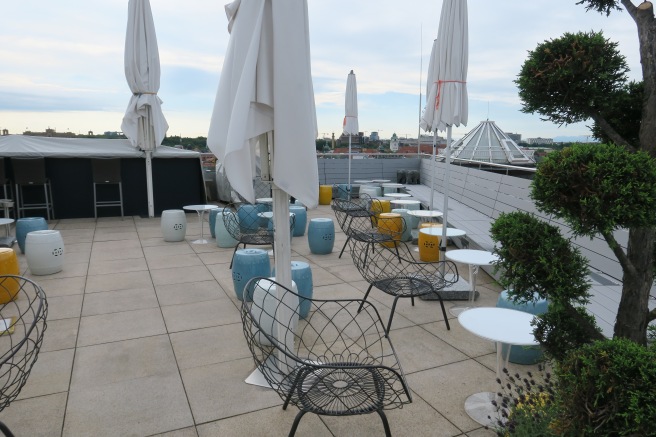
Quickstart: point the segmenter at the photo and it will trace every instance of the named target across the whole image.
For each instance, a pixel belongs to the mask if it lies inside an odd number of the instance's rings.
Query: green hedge
[[[627,340],[619,339],[598,341],[574,351],[556,367],[558,382],[558,399],[561,409],[557,426],[563,435],[592,436],[656,436],[656,350],[642,346]]]

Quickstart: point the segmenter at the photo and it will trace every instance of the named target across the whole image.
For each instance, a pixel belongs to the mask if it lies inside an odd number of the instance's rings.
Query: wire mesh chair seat
[[[36,361],[43,341],[43,335],[46,329],[47,303],[44,291],[35,283],[26,278],[10,275],[0,275],[0,302],[5,302],[0,304],[0,412],[9,405],[19,394],[25,384]],[[0,430],[5,436],[12,437],[12,433],[4,423],[0,422]]]
[[[414,298],[434,293],[439,301],[446,326],[450,330],[449,324],[442,298],[438,291],[456,283],[459,278],[457,267],[452,261],[428,262],[417,261],[407,243],[399,242],[392,248],[382,244],[374,244],[354,238],[349,243],[352,258],[356,268],[369,285],[364,297],[365,302],[373,288],[377,288],[385,293],[394,297],[386,331],[389,335],[396,306],[399,298],[410,298],[414,307]]]
[[[404,375],[390,339],[386,336],[383,323],[375,307],[369,303],[359,300],[325,300],[304,298],[271,279],[254,278],[245,285],[245,292],[251,298],[243,300],[241,312],[244,334],[256,365],[266,380],[284,401],[283,410],[291,404],[300,409],[288,435],[293,436],[302,417],[307,413],[332,416],[362,415],[376,412],[380,416],[387,436],[391,435],[384,409],[400,408],[413,401]],[[310,301],[310,313],[304,320],[299,318],[301,301]]]
[[[364,194],[358,199],[349,200],[341,199],[334,199],[331,207],[333,210],[338,224],[347,237],[339,255],[340,259],[351,238],[355,238],[361,241],[366,241],[370,243],[382,243],[387,242],[391,243],[399,239],[405,230],[406,225],[405,220],[401,219],[401,229],[392,229],[383,227],[382,232],[378,215],[371,209],[371,205],[378,201]]]
[[[234,249],[232,259],[229,268],[232,268],[235,254],[242,244],[244,249],[248,245],[270,245],[273,249],[274,237],[274,228],[270,219],[261,216],[262,210],[257,207],[258,206],[243,202],[245,203],[230,204],[225,207],[221,213],[224,224],[228,234],[238,242]],[[295,216],[290,216],[290,232],[293,231],[295,223]]]

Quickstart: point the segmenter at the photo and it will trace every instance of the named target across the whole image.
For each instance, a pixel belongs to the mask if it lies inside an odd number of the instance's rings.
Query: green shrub
[[[599,331],[594,316],[590,315],[584,307],[563,306],[557,301],[552,301],[547,312],[537,317],[534,323],[534,335],[543,347],[547,355],[556,361],[560,361],[572,351],[592,342]],[[598,331],[590,334],[594,330]]]
[[[558,364],[555,370],[558,381],[557,400],[561,406],[557,427],[562,435],[591,436],[656,436],[656,350],[642,346],[627,340],[619,339],[598,341],[574,351]]]

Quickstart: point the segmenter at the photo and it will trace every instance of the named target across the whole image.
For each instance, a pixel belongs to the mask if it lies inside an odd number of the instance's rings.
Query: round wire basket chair
[[[24,277],[12,275],[0,275],[0,321],[0,412],[16,398],[27,381],[38,355],[46,328],[47,304],[45,293],[41,287],[34,282]],[[5,436],[12,437],[12,433],[4,423],[0,422],[0,430]]]

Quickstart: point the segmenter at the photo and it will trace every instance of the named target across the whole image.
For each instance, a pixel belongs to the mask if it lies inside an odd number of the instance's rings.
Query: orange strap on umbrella
[[[436,82],[438,86],[437,96],[436,94],[435,108],[436,110],[439,108],[441,91],[442,85],[445,83],[466,83],[465,81],[453,80],[439,80]]]

